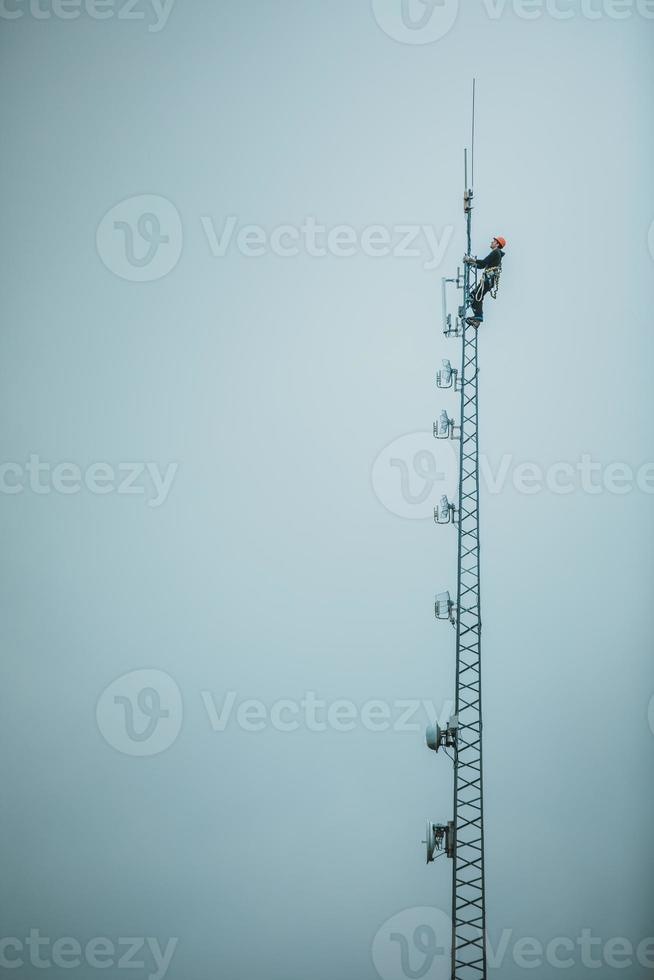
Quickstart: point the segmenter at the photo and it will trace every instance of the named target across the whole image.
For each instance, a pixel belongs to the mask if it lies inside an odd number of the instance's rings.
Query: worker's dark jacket
[[[499,248],[495,248],[483,259],[476,259],[476,267],[480,269],[492,268],[501,266],[502,260],[505,254],[503,250]]]

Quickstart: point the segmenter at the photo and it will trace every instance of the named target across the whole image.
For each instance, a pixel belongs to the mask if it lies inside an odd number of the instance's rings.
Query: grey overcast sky
[[[2,903],[0,969],[17,978],[107,976],[180,980],[438,980],[446,976],[451,867],[423,863],[424,823],[451,817],[451,766],[425,749],[422,732],[430,716],[445,717],[453,694],[454,632],[432,618],[433,593],[455,586],[455,540],[430,520],[431,505],[452,475],[452,459],[431,440],[432,420],[456,403],[434,390],[435,369],[459,350],[440,333],[440,276],[453,272],[463,256],[462,149],[469,137],[470,79],[479,80],[474,251],[500,233],[508,240],[502,288],[481,332],[482,541],[488,922],[493,975],[642,979],[654,968],[652,869],[654,719],[652,651],[652,265],[654,258],[652,163],[653,3],[624,0],[444,0],[248,0],[105,1],[6,0],[0,11],[3,152],[0,508],[3,579]]]

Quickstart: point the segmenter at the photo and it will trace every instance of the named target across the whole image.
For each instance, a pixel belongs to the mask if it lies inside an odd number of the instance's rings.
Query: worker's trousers
[[[491,287],[488,282],[486,276],[482,276],[476,288],[471,288],[470,301],[470,305],[473,312],[474,316],[483,319],[483,301],[486,295],[491,291]]]

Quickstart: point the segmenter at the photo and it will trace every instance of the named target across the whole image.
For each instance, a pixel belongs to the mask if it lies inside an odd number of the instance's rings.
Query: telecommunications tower
[[[448,360],[437,374],[437,387],[459,394],[459,424],[444,410],[434,428],[436,439],[454,439],[459,441],[459,483],[457,504],[443,497],[433,517],[438,525],[450,524],[456,529],[458,545],[456,602],[447,591],[436,596],[435,613],[438,619],[450,620],[456,631],[456,675],[455,712],[445,729],[435,726],[427,730],[427,745],[436,752],[442,750],[454,760],[453,818],[447,823],[427,825],[427,863],[444,854],[453,861],[452,908],[452,980],[487,980],[482,757],[481,619],[480,584],[478,393],[478,329],[465,321],[470,297],[477,283],[477,271],[464,262],[463,273],[458,269],[456,277],[442,280],[444,336],[461,340],[461,367],[454,370]],[[467,149],[464,155],[464,207],[468,256],[472,251],[472,219],[474,184],[475,86],[473,81],[472,136],[469,182]],[[463,292],[454,322],[448,311],[448,286]]]

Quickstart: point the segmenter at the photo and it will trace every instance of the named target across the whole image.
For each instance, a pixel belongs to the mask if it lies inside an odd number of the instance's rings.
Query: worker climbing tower
[[[465,322],[471,293],[477,283],[477,271],[464,262],[463,274],[458,270],[455,278],[443,280],[443,312],[445,336],[461,339],[461,369],[453,369],[447,360],[437,375],[437,387],[459,394],[459,425],[444,412],[434,427],[434,437],[456,439],[459,443],[459,486],[456,506],[443,497],[433,517],[438,525],[449,524],[457,528],[458,566],[456,601],[446,592],[436,596],[435,617],[450,620],[456,631],[456,674],[455,713],[444,730],[437,726],[427,730],[427,745],[435,751],[444,750],[454,761],[453,819],[446,824],[427,824],[427,862],[432,862],[439,851],[453,860],[452,915],[452,980],[487,980],[485,900],[482,753],[481,622],[480,571],[478,378],[478,328]],[[468,182],[468,154],[465,150],[464,208],[468,255],[472,254],[472,221],[474,184],[475,85],[473,81],[471,178]],[[454,322],[447,310],[448,286],[452,284],[463,294]]]

